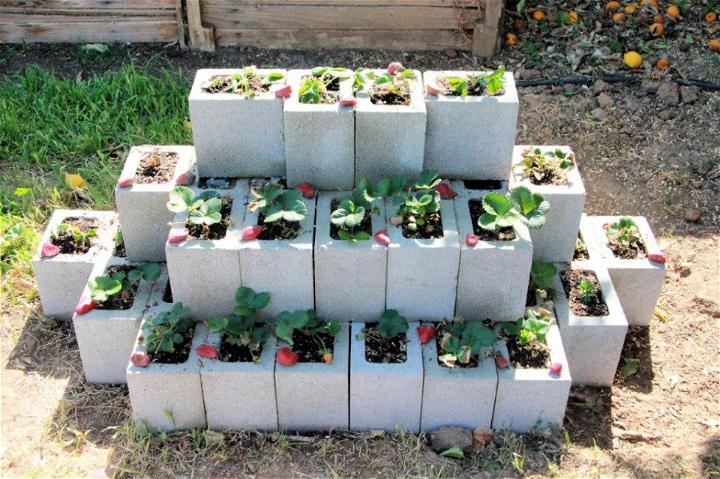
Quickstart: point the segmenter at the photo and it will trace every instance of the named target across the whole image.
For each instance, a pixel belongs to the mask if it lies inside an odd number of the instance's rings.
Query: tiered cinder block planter
[[[115,190],[116,205],[121,225],[127,258],[132,261],[165,261],[165,241],[168,229],[167,224],[173,220],[174,214],[169,211],[166,206],[170,192],[176,184],[189,185],[194,182],[195,148],[191,146],[146,146],[133,146],[128,155],[126,162]],[[157,171],[162,169],[169,170],[169,179],[165,181],[154,181],[145,171]],[[143,167],[148,158],[159,163],[157,167]],[[153,155],[157,155],[157,159],[153,159]]]
[[[504,240],[483,240],[479,235],[476,244],[468,243],[466,238],[477,230],[478,235],[486,234],[477,224],[477,219],[471,213],[470,202],[480,202],[490,190],[474,190],[466,188],[462,181],[452,181],[452,187],[459,194],[454,200],[455,211],[461,244],[456,306],[456,314],[465,318],[488,319],[495,321],[513,321],[523,316],[526,298],[528,280],[532,263],[533,247],[528,228],[520,223],[513,227],[515,238]]]
[[[626,317],[628,324],[635,326],[647,326],[652,319],[657,301],[665,279],[666,271],[663,254],[645,217],[637,216],[630,217],[638,227],[646,252],[645,257],[632,259],[617,258],[609,247],[605,226],[616,222],[622,217],[616,216],[587,216],[581,230],[582,236],[588,238],[588,250],[590,259],[599,261],[606,267],[611,277],[613,286],[618,296]],[[655,262],[650,258],[653,253],[659,256]]]
[[[118,310],[104,308],[100,305],[83,314],[76,312],[73,317],[73,323],[86,381],[93,383],[117,384],[126,382],[126,367],[142,320],[148,310],[148,305],[155,290],[163,287],[168,275],[164,272],[154,281],[140,280],[135,291],[132,305],[127,309]],[[90,275],[89,280],[106,274],[107,269],[114,266],[134,266],[123,258],[109,257],[98,262]],[[90,298],[90,290],[87,285],[83,292],[83,296]]]
[[[332,364],[327,364],[323,362],[311,363],[300,362],[290,367],[276,365],[275,376],[279,429],[285,431],[319,431],[335,429],[347,430],[349,426],[349,394],[350,324],[344,323],[340,332],[335,338]],[[282,341],[279,346],[286,346]]]
[[[117,213],[108,211],[68,210],[59,209],[53,212],[47,227],[33,256],[32,262],[39,294],[45,315],[64,320],[72,320],[73,312],[96,262],[111,255],[114,247],[114,239],[118,226]],[[89,249],[83,253],[63,254],[62,249],[52,244],[52,234],[56,227],[67,221],[75,218],[95,222],[97,236],[90,239]]]
[[[408,432],[417,433],[420,429],[421,408],[423,396],[423,363],[420,343],[416,330],[419,324],[411,321],[407,335],[407,356],[405,362],[389,364],[369,362],[366,358],[365,339],[362,334],[365,323],[352,323],[351,339],[350,384],[350,429],[357,430],[381,429],[392,431],[400,428]]]
[[[561,374],[554,374],[547,368],[526,368],[516,369],[511,365],[505,369],[498,368],[498,384],[492,426],[495,430],[506,429],[518,432],[528,432],[532,426],[545,427],[552,425],[562,425],[572,380],[558,325],[552,325],[546,337],[551,363],[558,363],[562,365]],[[496,346],[505,359],[510,356],[503,340]]]
[[[436,169],[441,177],[463,179],[486,179],[507,180],[510,174],[511,164],[510,159],[514,145],[519,104],[518,96],[512,73],[506,72],[505,77],[504,94],[496,96],[478,96],[424,95],[427,112],[427,129],[425,145],[425,169]],[[424,76],[425,85],[437,87],[437,78],[449,76],[464,76],[480,72],[443,71],[425,71]]]
[[[413,239],[404,237],[402,226],[394,226],[390,219],[393,215],[395,206],[386,201],[386,209],[388,218],[387,229],[391,242],[388,247],[387,288],[386,308],[396,309],[409,320],[440,320],[454,317],[460,250],[453,200],[441,200],[441,216],[443,228],[443,237],[428,239]]]
[[[410,103],[406,105],[387,105],[373,103],[369,94],[363,91],[357,92],[357,104],[355,116],[355,177],[357,182],[364,176],[374,182],[384,178],[400,175],[415,177],[422,171],[426,129],[426,110],[423,94],[422,74],[414,69],[416,79],[408,80],[411,86]],[[382,75],[385,70],[374,70],[375,74]]]
[[[576,241],[585,202],[586,192],[576,163],[575,166],[567,171],[567,182],[563,184],[546,184],[540,185],[534,184],[519,168],[514,167],[510,181],[510,191],[520,186],[525,186],[533,192],[542,194],[545,200],[550,203],[550,210],[546,215],[546,221],[542,228],[530,231],[536,261],[559,262],[568,262],[572,260]],[[523,152],[530,148],[539,148],[544,151],[553,151],[559,148],[568,154],[573,152],[568,146],[541,146],[515,145],[513,152],[513,166],[521,160]]]
[[[423,433],[447,426],[460,426],[468,428],[491,427],[498,380],[494,359],[490,355],[490,348],[483,348],[479,355],[479,365],[474,367],[459,367],[449,368],[439,364],[436,340],[434,338],[423,346],[424,368],[423,399],[421,425]],[[450,398],[464,398],[455,402]]]
[[[234,293],[241,285],[240,257],[239,253],[242,235],[242,229],[249,189],[247,180],[238,180],[232,188],[215,190],[222,196],[232,197],[231,222],[223,239],[197,239],[188,235],[187,213],[177,213],[165,245],[165,251],[174,300],[182,303],[191,310],[191,315],[198,320],[229,314],[235,307]],[[198,193],[204,190],[195,188]]]
[[[283,114],[283,97],[275,94],[286,86],[286,78],[271,85],[268,91],[247,99],[235,93],[210,93],[203,90],[202,85],[214,76],[238,73],[240,69],[202,69],[197,72],[189,97],[189,107],[193,133],[193,138],[197,153],[199,174],[204,177],[228,177],[281,176],[285,174],[285,160]],[[287,71],[280,69],[257,69],[258,74],[278,72],[286,75]]]
[[[264,343],[259,362],[227,362],[217,358],[213,359],[203,358],[200,374],[208,427],[215,429],[232,429],[239,430],[249,428],[267,431],[274,431],[278,429],[274,378],[276,341],[271,338]],[[215,347],[218,352],[221,348],[221,334],[209,333],[206,343]]]
[[[293,187],[303,183],[308,183],[321,190],[350,190],[354,183],[355,135],[355,112],[352,106],[344,106],[339,102],[332,104],[303,104],[298,101],[298,92],[303,78],[311,74],[311,70],[289,70],[288,79],[292,89],[292,95],[284,101],[284,128],[286,173],[288,185]],[[352,78],[340,83],[340,98],[352,96]]]
[[[340,321],[376,321],[385,309],[387,260],[387,248],[371,238],[353,243],[331,237],[331,216],[333,200],[339,200],[348,193],[327,193],[319,193],[317,204],[317,216],[314,249],[315,304],[318,316],[322,318],[334,318]],[[371,236],[386,227],[385,207],[383,202],[378,203],[379,212],[371,218]],[[362,271],[366,273],[357,274]]]

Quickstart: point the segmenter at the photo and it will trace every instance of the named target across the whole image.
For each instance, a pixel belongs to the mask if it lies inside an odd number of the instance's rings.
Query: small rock
[[[576,107],[579,112],[583,112],[587,111],[591,108],[592,104],[592,100],[588,98],[582,98],[576,102]]]
[[[602,80],[598,80],[594,83],[593,88],[593,93],[596,95],[606,92],[610,91],[612,87],[611,86],[610,84]]]
[[[604,109],[608,109],[612,107],[614,103],[612,99],[609,95],[605,93],[602,93],[597,96],[597,102],[600,107]]]
[[[697,100],[700,88],[693,86],[680,86],[680,93],[681,103],[686,104],[691,103]]]
[[[692,208],[685,211],[684,215],[684,219],[686,222],[693,223],[698,223],[700,220],[702,216],[702,211],[696,208]]]
[[[556,52],[556,47],[552,45],[551,45],[546,48],[546,53],[548,54],[552,54]]]
[[[431,448],[437,452],[442,452],[453,447],[457,447],[463,450],[471,448],[473,444],[473,432],[469,429],[458,427],[444,427],[431,433]]]
[[[593,118],[598,121],[602,121],[606,115],[605,111],[601,108],[595,108],[590,112]]]
[[[657,96],[662,104],[668,106],[676,106],[679,102],[679,90],[678,85],[674,82],[664,82],[658,87],[657,92]]]
[[[453,59],[457,57],[458,55],[458,54],[457,50],[453,49],[447,49],[446,52],[446,56],[449,58]]]
[[[481,426],[473,430],[473,439],[475,444],[481,446],[485,446],[492,441],[493,437],[493,430],[489,428]]]
[[[522,69],[517,72],[517,78],[522,79],[536,79],[540,77],[541,76],[540,71],[533,69]]]
[[[677,113],[673,110],[665,110],[659,113],[660,118],[664,120],[668,120],[676,117]]]
[[[437,453],[431,450],[426,450],[423,455],[423,458],[426,462],[431,463],[437,461],[438,457],[439,457]]]

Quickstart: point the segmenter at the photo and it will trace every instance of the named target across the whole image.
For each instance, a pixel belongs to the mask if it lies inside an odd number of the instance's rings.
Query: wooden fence
[[[216,46],[247,46],[296,49],[337,48],[377,48],[403,50],[433,50],[453,48],[472,51],[479,56],[491,56],[496,47],[503,0],[83,0],[0,0],[0,43],[35,42],[164,42],[177,41],[198,50],[213,50]]]

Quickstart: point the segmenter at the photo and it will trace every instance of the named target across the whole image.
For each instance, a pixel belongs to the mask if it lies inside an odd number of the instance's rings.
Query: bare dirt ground
[[[517,143],[568,144],[574,148],[588,193],[587,214],[635,214],[647,216],[669,259],[667,279],[652,324],[629,333],[623,356],[638,361],[637,371],[624,379],[622,360],[613,388],[574,388],[565,422],[565,433],[558,437],[496,437],[493,445],[461,461],[440,457],[429,449],[424,438],[410,435],[336,434],[304,438],[251,433],[199,434],[185,433],[134,439],[124,423],[129,413],[127,388],[85,384],[72,327],[43,317],[38,300],[22,306],[0,298],[2,381],[2,476],[104,477],[110,475],[229,477],[244,474],[256,477],[435,476],[481,477],[488,469],[483,457],[492,457],[507,466],[502,474],[575,477],[720,477],[720,279],[720,92],[699,91],[697,99],[684,104],[665,100],[652,71],[646,74],[644,84],[616,85],[605,92],[613,102],[596,113],[598,99],[591,86],[522,88]],[[134,47],[115,51],[101,63],[86,64],[73,48],[54,46],[0,48],[3,69],[8,73],[35,62],[68,75],[85,75],[115,67],[131,58],[139,64],[154,56],[156,66],[177,66],[190,74],[199,67],[251,64],[295,67],[328,63],[346,66],[382,65],[395,58],[418,68],[469,68],[479,62],[463,54],[451,60],[443,53],[398,54],[385,52],[271,52],[223,49],[212,55],[184,53],[173,47]],[[494,61],[513,61],[504,55]]]

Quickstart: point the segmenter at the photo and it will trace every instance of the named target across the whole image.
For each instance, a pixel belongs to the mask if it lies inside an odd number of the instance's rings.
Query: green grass
[[[13,300],[33,294],[30,288],[18,288],[18,283],[31,281],[30,258],[43,224],[54,208],[71,207],[110,209],[113,205],[113,188],[128,148],[138,144],[191,144],[187,105],[188,82],[179,71],[165,71],[151,75],[147,69],[129,65],[118,70],[85,79],[60,77],[39,67],[31,67],[20,73],[4,77],[0,82],[0,273],[10,281],[1,281],[0,292]],[[78,173],[87,181],[88,189],[81,194],[73,193],[64,184],[64,173]]]

